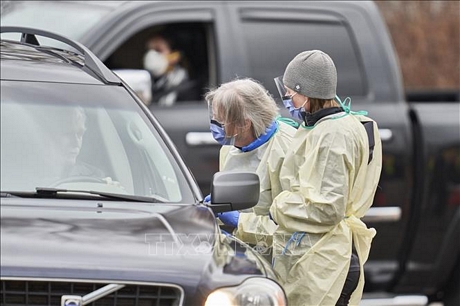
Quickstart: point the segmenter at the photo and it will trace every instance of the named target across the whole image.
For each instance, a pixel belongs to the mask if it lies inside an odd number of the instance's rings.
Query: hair
[[[148,49],[149,42],[156,38],[164,40],[169,47],[171,52],[178,52],[180,55],[179,60],[176,64],[187,70],[190,75],[191,71],[191,64],[187,57],[187,55],[184,49],[184,44],[180,38],[179,40],[179,35],[178,30],[176,30],[172,27],[161,27],[152,32],[151,32],[147,39],[146,48]]]
[[[310,113],[314,113],[326,107],[334,107],[339,106],[337,102],[334,101],[334,99],[323,99],[313,98],[309,98],[310,108]]]
[[[227,83],[222,84],[216,89],[209,91],[205,96],[206,101],[217,110],[219,119],[227,123],[230,123],[240,128],[244,128],[249,120],[252,125],[252,130],[256,138],[265,133],[266,129],[278,115],[279,110],[273,98],[261,84],[254,80],[249,78],[243,79],[236,79]]]
[[[164,40],[168,45],[171,51],[179,51],[178,38],[177,40],[176,34],[172,29],[168,28],[160,28],[150,34],[148,40],[149,41],[155,38],[160,38]]]

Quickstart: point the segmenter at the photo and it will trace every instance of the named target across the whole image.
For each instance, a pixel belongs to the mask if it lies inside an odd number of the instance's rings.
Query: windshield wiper
[[[160,199],[159,197],[153,197],[130,195],[104,192],[89,190],[80,190],[64,189],[41,187],[36,187],[36,192],[35,194],[41,197],[56,197],[60,193],[77,193],[97,195],[106,198],[116,200],[128,201],[135,202],[160,203],[164,202],[164,199]],[[7,192],[10,194],[19,195],[12,192]]]
[[[165,201],[161,199],[153,197],[130,195],[114,193],[103,192],[90,190],[82,190],[64,189],[54,188],[40,187],[36,187],[37,195],[51,197],[55,196],[59,193],[79,193],[96,195],[104,197],[109,199],[139,202],[160,203]]]

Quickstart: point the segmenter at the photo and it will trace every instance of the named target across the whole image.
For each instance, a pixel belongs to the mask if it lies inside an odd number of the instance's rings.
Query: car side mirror
[[[215,213],[228,211],[239,210],[250,208],[257,204],[259,200],[260,188],[260,182],[257,173],[236,171],[225,171],[223,172],[218,172],[214,174],[211,189],[211,202],[210,206]]]

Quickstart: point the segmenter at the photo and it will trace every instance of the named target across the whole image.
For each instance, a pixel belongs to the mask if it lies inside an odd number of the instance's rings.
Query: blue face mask
[[[282,100],[283,100],[283,103],[285,106],[289,111],[292,117],[298,119],[303,120],[303,114],[305,114],[306,113],[302,106],[298,108],[295,108],[294,104],[293,106],[292,96],[284,96]]]
[[[214,139],[219,143],[222,145],[230,145],[234,143],[234,137],[226,137],[224,129],[220,123],[214,120],[211,120],[210,125],[210,130]]]

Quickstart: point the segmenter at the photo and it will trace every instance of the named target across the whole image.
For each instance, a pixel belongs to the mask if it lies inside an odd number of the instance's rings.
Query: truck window
[[[361,62],[358,56],[357,47],[345,25],[337,23],[330,23],[270,20],[265,19],[260,20],[252,19],[242,21],[242,31],[249,60],[250,69],[252,77],[262,82],[265,87],[276,97],[276,90],[273,78],[282,74],[289,61],[302,51],[316,49],[323,50],[333,58],[338,71],[338,86],[337,93],[341,96],[364,96],[367,92],[365,78]]]
[[[126,69],[142,69],[148,71],[151,77],[152,91],[151,102],[146,104],[165,106],[170,106],[183,101],[202,101],[203,90],[209,86],[210,79],[209,48],[208,38],[211,27],[208,23],[189,23],[176,23],[157,25],[145,29],[134,35],[119,47],[104,63],[111,69],[118,71]],[[136,90],[129,80],[125,80],[132,88]],[[120,72],[119,76],[123,78]],[[167,63],[162,59],[166,59]]]

